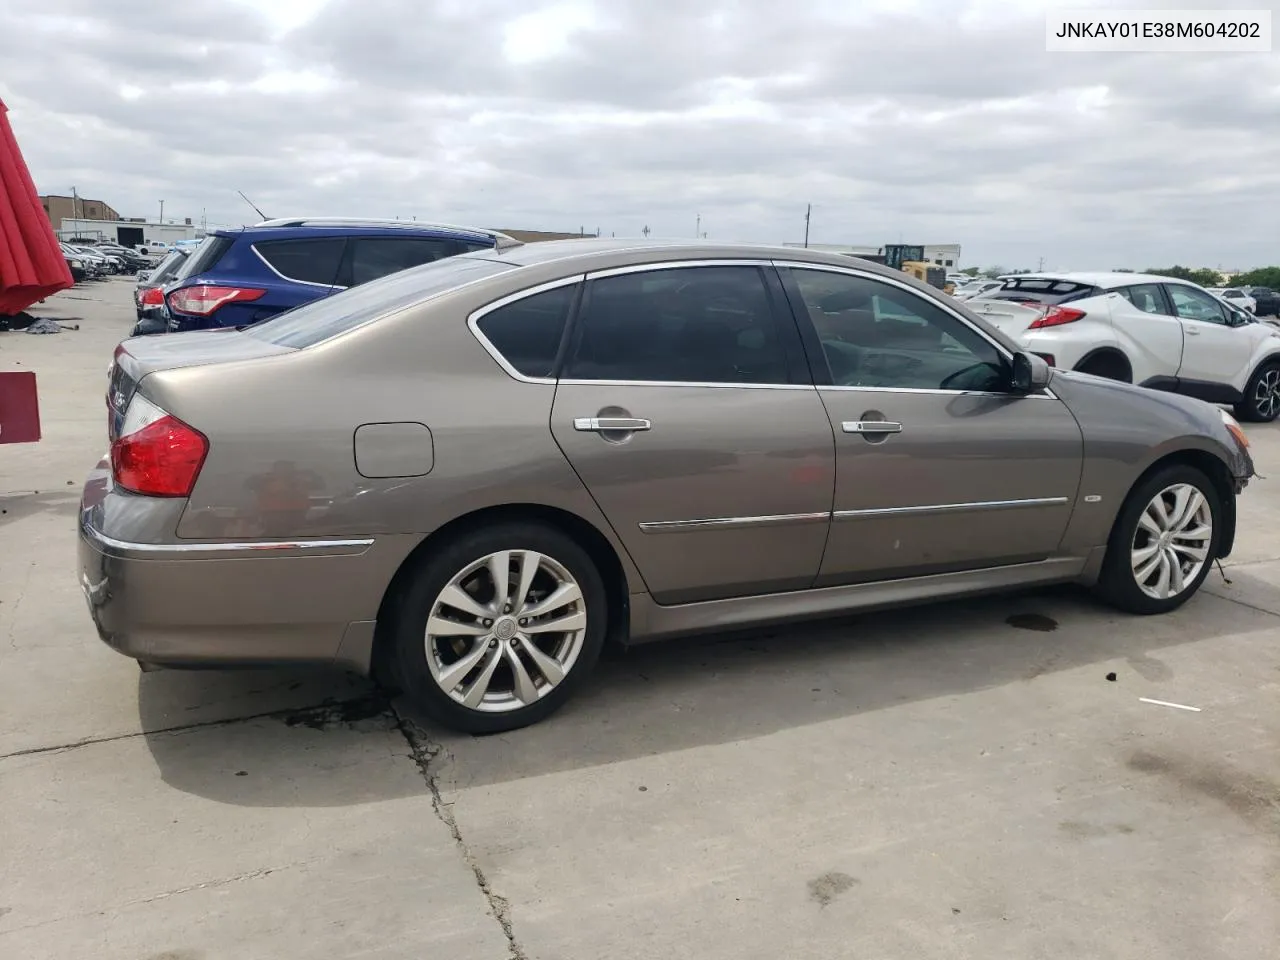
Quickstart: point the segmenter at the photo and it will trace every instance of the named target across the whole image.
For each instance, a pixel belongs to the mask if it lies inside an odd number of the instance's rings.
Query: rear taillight
[[[185,497],[190,495],[209,449],[208,441],[203,434],[169,414],[139,394],[134,394],[118,436],[112,443],[110,454],[114,484],[134,493],[157,497]]]
[[[1061,325],[1077,321],[1086,315],[1085,311],[1059,305],[1048,307],[1045,313],[1029,325],[1028,329],[1039,329]]]
[[[168,304],[170,309],[184,313],[202,316],[209,316],[227,303],[256,301],[266,293],[266,289],[208,285],[199,285],[176,290],[168,295]]]
[[[154,287],[152,288],[147,288],[141,295],[139,303],[143,305],[150,305],[154,306],[163,304],[164,300],[163,292],[160,288]]]

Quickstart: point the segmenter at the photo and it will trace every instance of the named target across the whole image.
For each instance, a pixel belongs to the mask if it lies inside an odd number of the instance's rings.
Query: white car
[[[978,280],[967,283],[956,289],[953,295],[957,299],[966,300],[973,299],[1000,288],[1003,284],[1003,280]]]
[[[964,305],[1057,368],[1074,370],[1235,406],[1237,417],[1257,422],[1272,421],[1280,412],[1280,328],[1256,322],[1250,314],[1194,284],[1172,278],[1131,273],[1041,273],[1006,277],[1000,288]]]
[[[1216,295],[1246,310],[1252,314],[1256,314],[1257,306],[1256,299],[1244,291],[1238,288],[1206,288]]]

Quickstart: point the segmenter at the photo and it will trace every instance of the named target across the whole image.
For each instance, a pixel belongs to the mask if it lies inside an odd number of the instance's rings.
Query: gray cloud
[[[814,203],[813,240],[820,242],[960,241],[966,262],[1084,268],[1183,262],[1245,266],[1279,259],[1275,212],[1280,195],[1280,64],[1276,55],[1047,54],[1043,14],[1011,2],[840,3],[813,0],[781,7],[776,0],[608,0],[532,34],[508,34],[517,16],[590,3],[474,0],[279,0],[270,7],[233,0],[188,4],[143,0],[121,7],[84,0],[9,0],[0,7],[0,91],[40,189],[101,197],[131,216],[165,211],[231,225],[257,218],[234,193],[241,188],[269,214],[317,213],[428,218],[511,227],[691,235],[697,214],[712,237],[771,241],[800,239],[805,203]]]

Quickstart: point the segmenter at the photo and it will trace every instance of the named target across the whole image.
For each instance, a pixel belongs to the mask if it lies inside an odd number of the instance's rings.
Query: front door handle
[[[1191,336],[1198,336],[1202,333],[1200,330],[1193,327],[1188,326],[1186,329],[1187,334]]]
[[[898,433],[902,432],[903,427],[900,422],[884,421],[846,421],[842,423],[842,432],[854,434],[877,434]]]
[[[589,418],[575,418],[573,423],[575,431],[588,432],[623,432],[646,431],[650,430],[652,426],[651,421],[647,419],[624,417],[593,417]]]

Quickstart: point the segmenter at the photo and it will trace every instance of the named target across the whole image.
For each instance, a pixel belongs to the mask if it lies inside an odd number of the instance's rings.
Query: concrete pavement
[[[0,368],[37,370],[46,436],[38,445],[0,447],[0,924],[0,957],[116,960],[395,957],[505,958],[1010,957],[1206,960],[1276,956],[1280,920],[1280,480],[1257,480],[1243,497],[1236,557],[1186,608],[1166,618],[1127,618],[1065,588],[639,650],[605,662],[587,691],[548,723],[509,735],[477,739],[442,733],[358,679],[323,671],[144,673],[95,637],[74,577],[75,506],[81,479],[105,446],[104,376],[112,348],[132,324],[127,281],[87,285],[51,300],[42,313],[78,317],[81,329],[54,336],[0,335]],[[1249,428],[1263,476],[1280,475],[1280,424]],[[1200,713],[1140,702],[1139,696],[1196,706]]]

